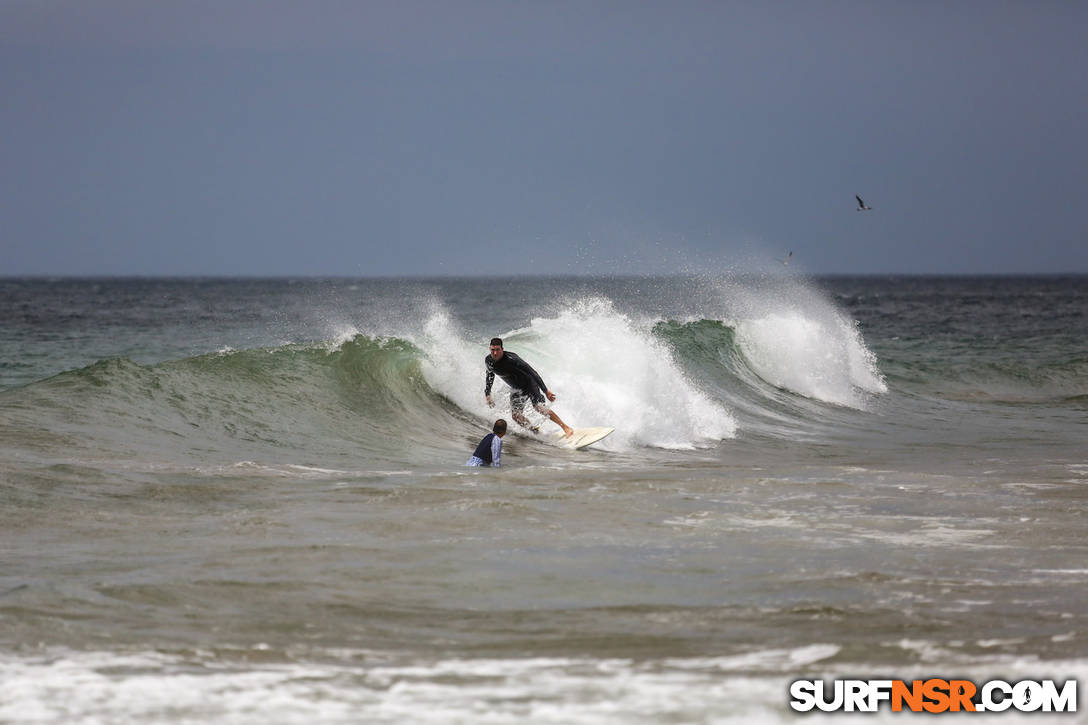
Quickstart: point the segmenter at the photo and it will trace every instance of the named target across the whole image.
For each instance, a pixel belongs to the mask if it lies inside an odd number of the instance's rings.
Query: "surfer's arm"
[[[492,467],[498,467],[501,465],[501,458],[502,440],[497,434],[493,439],[491,444],[492,454]]]
[[[490,401],[490,397],[495,375],[494,371],[489,365],[486,371],[484,395]]]

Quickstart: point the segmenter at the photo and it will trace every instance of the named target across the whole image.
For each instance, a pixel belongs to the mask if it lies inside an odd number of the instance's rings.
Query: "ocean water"
[[[329,723],[790,723],[789,681],[833,677],[1067,679],[1088,679],[1088,278],[824,278],[710,275],[701,277],[399,280],[0,280],[0,722]],[[516,429],[506,436],[502,469],[466,469],[464,462],[496,416],[510,417],[504,384],[496,382],[497,410],[485,405],[483,359],[495,334],[538,369],[558,398],[554,409],[572,426],[615,425],[607,440],[577,453]],[[1001,722],[1086,722],[1077,715],[996,715]],[[886,711],[866,722],[898,722],[911,716]]]

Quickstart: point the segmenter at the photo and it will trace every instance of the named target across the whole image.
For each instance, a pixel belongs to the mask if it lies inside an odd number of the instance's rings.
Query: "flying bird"
[[[864,211],[871,210],[872,207],[866,205],[863,201],[859,195],[855,195],[856,200],[857,198],[858,206],[857,211]]]

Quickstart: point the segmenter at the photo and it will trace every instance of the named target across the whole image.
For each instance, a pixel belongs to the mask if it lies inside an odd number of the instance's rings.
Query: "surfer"
[[[573,435],[573,429],[564,423],[555,412],[548,407],[544,400],[552,401],[556,400],[556,395],[548,389],[538,373],[527,363],[514,353],[504,351],[502,339],[497,337],[490,341],[489,355],[485,358],[486,378],[484,394],[489,406],[495,406],[490,395],[496,373],[511,388],[510,399],[513,419],[522,426],[534,432],[539,432],[523,414],[524,407],[527,401],[532,401],[533,407],[540,413],[545,415],[562,428],[566,437]]]
[[[466,466],[479,467],[489,466],[500,467],[501,463],[502,437],[506,434],[507,424],[505,420],[500,418],[493,424],[493,432],[485,436],[478,445],[470,459],[466,462]]]

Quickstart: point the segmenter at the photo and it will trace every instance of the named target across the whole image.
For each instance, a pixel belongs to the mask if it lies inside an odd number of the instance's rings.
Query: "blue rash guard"
[[[481,440],[474,453],[466,463],[466,466],[488,466],[499,467],[501,463],[502,438],[494,433],[490,433]]]

